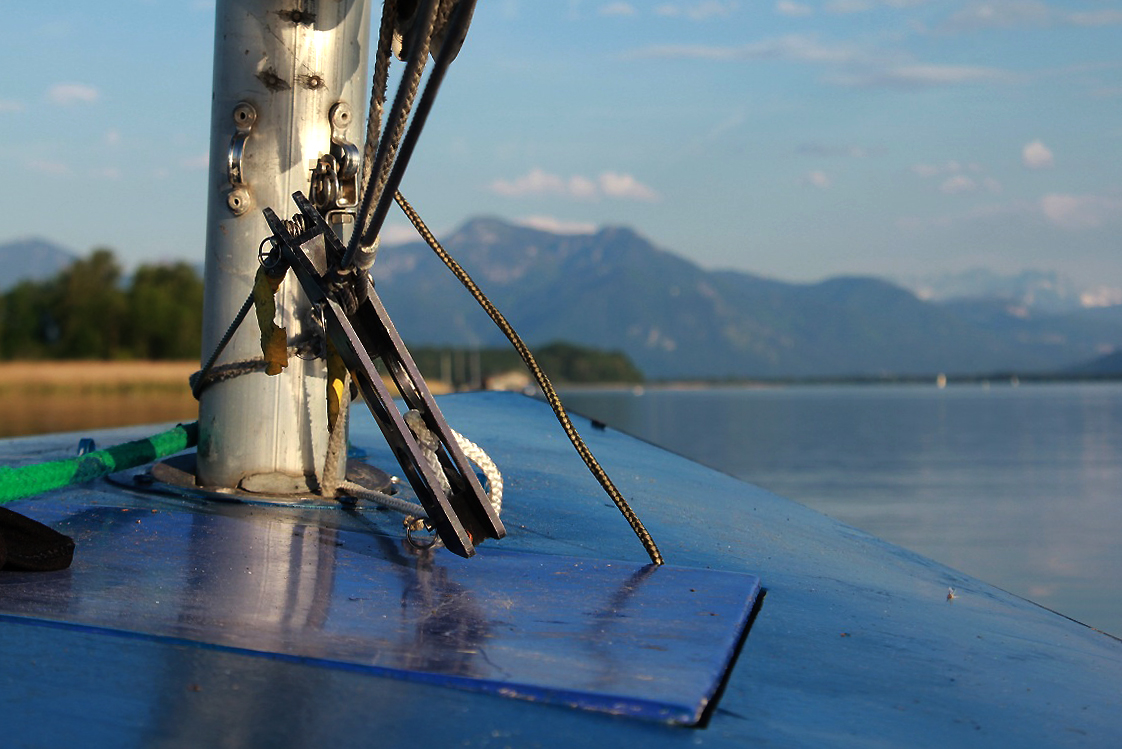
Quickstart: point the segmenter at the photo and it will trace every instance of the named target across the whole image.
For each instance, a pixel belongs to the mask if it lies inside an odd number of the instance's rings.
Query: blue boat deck
[[[584,468],[544,404],[520,396],[480,393],[440,399],[449,424],[486,448],[504,472],[506,539],[484,543],[473,560],[409,550],[395,514],[312,504],[291,507],[205,502],[128,489],[105,481],[10,505],[77,538],[72,569],[56,573],[0,573],[0,698],[10,746],[368,746],[423,741],[438,746],[571,746],[577,737],[660,746],[1114,746],[1122,732],[1122,642],[769,493],[617,432],[577,422],[592,448],[657,540],[669,566],[654,570],[620,515]],[[100,433],[29,438],[0,442],[0,464],[35,462],[72,455],[79,436],[95,436],[100,446],[149,434],[152,427]],[[372,464],[391,470],[396,464],[372,422],[357,410],[351,436]],[[748,637],[739,637],[754,605]],[[739,647],[726,679],[723,666]]]

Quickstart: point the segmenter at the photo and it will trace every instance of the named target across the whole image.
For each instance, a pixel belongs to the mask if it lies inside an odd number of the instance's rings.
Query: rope
[[[0,467],[0,505],[58,488],[85,483],[114,472],[137,467],[198,445],[198,422],[180,425],[168,431],[145,438],[89,453],[75,458],[16,467]]]
[[[387,130],[380,139],[374,164],[368,171],[364,164],[363,172],[368,178],[361,187],[362,198],[354,229],[340,267],[346,269],[351,265],[360,244],[366,247],[373,246],[372,234],[376,237],[380,227],[374,227],[371,211],[392,167],[393,158],[406,126],[410,109],[419,87],[427,60],[431,30],[436,17],[439,0],[427,0],[423,9],[422,22],[414,27],[414,40],[410,47],[410,55],[391,110]],[[383,40],[379,39],[379,53]],[[368,123],[368,135],[371,128]]]
[[[427,518],[427,513],[421,505],[371,489],[364,487],[354,481],[344,480],[339,487],[352,497],[372,501],[388,509],[416,518]]]
[[[424,422],[422,414],[416,408],[404,413],[404,421],[413,433],[421,449],[424,458],[432,472],[436,475],[441,491],[446,494],[450,491],[450,484],[439,459],[437,452],[441,444],[438,436],[431,431]]]
[[[419,54],[428,54],[435,29],[439,28],[444,36],[444,42],[437,53],[434,66],[408,131],[404,132],[407,104],[402,101],[402,109],[393,132],[387,131],[379,148],[377,168],[373,172],[378,182],[363,185],[363,198],[355,230],[340,266],[344,271],[350,268],[360,245],[372,247],[379,233],[446,72],[460,50],[454,40],[463,38],[472,17],[476,0],[445,0],[437,5],[436,0],[430,0],[425,17],[424,33],[419,36],[420,43],[411,45],[411,56],[395,101],[393,113],[397,113],[404,93],[410,106],[419,85],[421,70],[411,75],[411,66],[424,64],[416,59]],[[390,151],[397,151],[397,157],[390,161]],[[372,214],[369,207],[377,201]]]
[[[209,374],[215,363],[253,306],[253,294],[251,291],[247,298],[210,357],[199,372],[192,376],[191,384],[193,396],[198,400],[204,387],[212,383],[206,381]]]
[[[422,237],[476,300],[510,341],[538,383],[566,434],[592,474],[619,509],[646,550],[652,562],[657,565],[663,564],[663,560],[655,542],[617,488],[586,445],[569,418],[553,386],[515,330],[476,284],[467,272],[448,254],[412,207],[400,193],[396,191],[395,199]]]
[[[501,515],[503,494],[503,481],[501,473],[489,455],[480,447],[453,429],[451,433],[465,456],[481,469],[487,482],[486,492],[496,515]]]

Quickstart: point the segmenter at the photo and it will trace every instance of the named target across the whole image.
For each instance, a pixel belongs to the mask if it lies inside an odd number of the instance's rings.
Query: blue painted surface
[[[467,561],[445,550],[420,550],[363,526],[365,515],[335,517],[341,511],[261,510],[228,504],[200,508],[199,503],[142,498],[123,507],[88,506],[72,497],[54,499],[42,517],[75,540],[81,552],[67,573],[47,576],[15,572],[0,577],[0,617],[9,625],[50,626],[184,645],[196,645],[473,690],[666,722],[695,723],[721,681],[759,590],[758,578],[735,573],[531,554],[492,548]],[[358,530],[336,525],[350,519]]]
[[[749,485],[609,430],[594,430],[578,422],[590,444],[675,566],[760,575],[767,593],[718,702],[702,728],[687,728],[381,676],[370,671],[143,638],[124,638],[105,632],[0,622],[0,703],[5,717],[18,715],[14,746],[102,745],[125,746],[358,746],[426,743],[438,746],[572,746],[576,741],[657,746],[1116,746],[1122,731],[1122,642]],[[480,551],[628,561],[631,572],[643,566],[646,554],[582,465],[544,405],[516,396],[477,394],[440,399],[449,424],[489,450],[506,475],[505,540],[480,546]],[[138,500],[104,484],[23,504],[23,512],[46,519],[53,497],[113,509]],[[76,437],[9,441],[0,447],[2,460],[33,460],[73,451]],[[370,424],[358,420],[353,436],[375,465],[391,465]],[[155,570],[141,567],[133,584],[144,589],[175,588]],[[127,523],[110,530],[122,555],[129,552]],[[361,531],[340,522],[316,521],[324,531],[334,526],[348,538]],[[397,534],[388,518],[368,536]],[[173,533],[168,544],[186,543]]]

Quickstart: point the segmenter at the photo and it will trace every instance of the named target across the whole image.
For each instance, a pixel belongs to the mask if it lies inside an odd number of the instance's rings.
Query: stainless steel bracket
[[[248,102],[241,102],[234,109],[233,116],[236,132],[232,138],[227,158],[228,180],[232,190],[227,196],[227,206],[235,216],[244,215],[252,206],[252,196],[244,175],[243,158],[246,144],[257,118],[256,109]]]
[[[335,104],[330,111],[331,135],[330,151],[320,157],[312,175],[309,195],[313,204],[327,219],[329,223],[340,223],[353,222],[358,198],[358,171],[360,156],[359,148],[347,139],[347,131],[352,119],[350,104],[340,101]]]

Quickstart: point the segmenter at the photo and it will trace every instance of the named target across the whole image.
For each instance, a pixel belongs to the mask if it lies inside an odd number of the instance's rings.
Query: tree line
[[[186,263],[140,265],[127,280],[112,250],[101,248],[78,260],[52,278],[42,281],[23,281],[0,296],[0,360],[82,359],[97,360],[183,360],[200,358],[201,343],[203,284],[194,268]]]
[[[23,281],[0,296],[0,360],[199,360],[201,348],[203,282],[194,268],[185,262],[140,265],[131,277],[126,278],[112,250],[101,248],[76,261],[49,280]],[[555,342],[534,350],[541,367],[558,382],[641,382],[644,376],[622,352],[607,352],[563,342]],[[410,347],[423,376],[450,380],[455,384],[477,386],[486,378],[523,367],[513,348],[471,350],[462,348]]]

